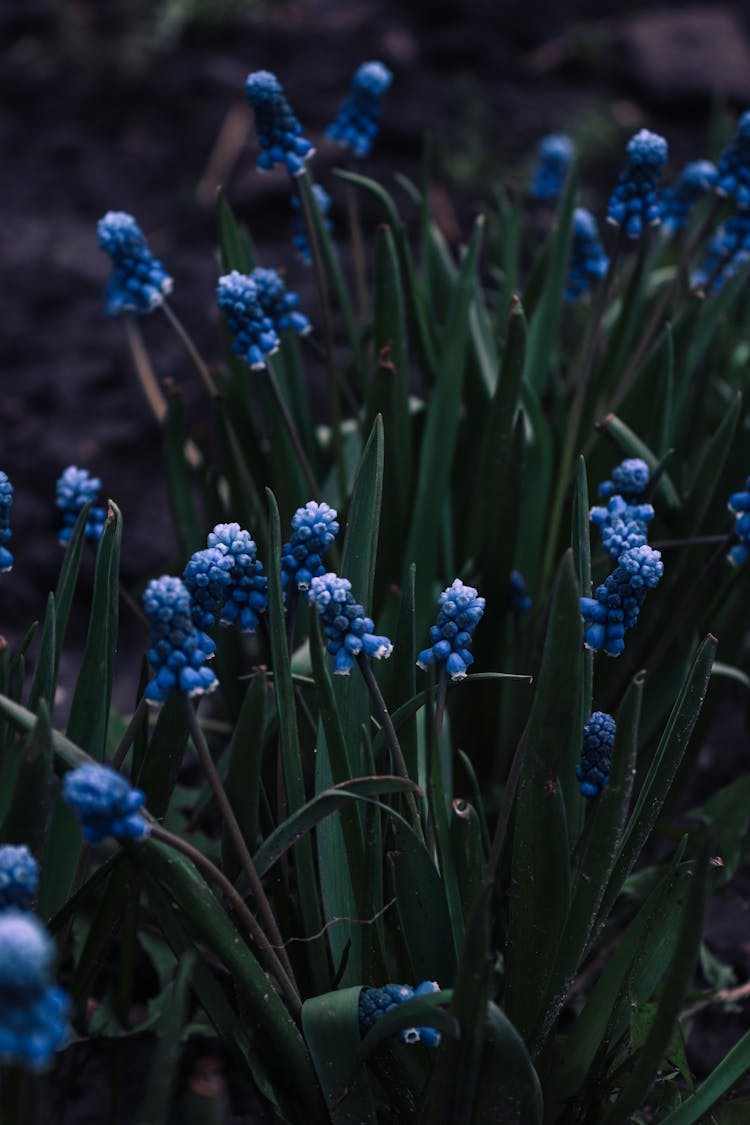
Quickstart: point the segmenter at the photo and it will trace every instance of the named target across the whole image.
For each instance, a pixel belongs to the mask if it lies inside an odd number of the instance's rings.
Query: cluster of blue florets
[[[662,202],[663,211],[662,216],[663,227],[670,234],[678,233],[684,229],[688,222],[695,206],[700,199],[715,188],[718,174],[716,166],[708,160],[697,160],[686,165],[675,185],[664,192]]]
[[[217,683],[214,673],[204,665],[213,655],[216,647],[214,641],[194,625],[191,612],[191,599],[189,591],[180,579],[172,576],[163,576],[150,582],[143,596],[144,609],[151,627],[151,646],[147,656],[156,674],[144,690],[147,701],[156,705],[163,703],[174,688],[191,696],[197,696],[213,690]]]
[[[13,487],[6,473],[0,471],[0,572],[7,572],[12,569],[14,560],[13,556],[7,546],[12,536],[9,514],[13,499]]]
[[[336,511],[324,502],[309,501],[305,506],[297,509],[291,521],[293,535],[282,549],[281,562],[283,588],[294,587],[301,591],[306,599],[312,579],[326,574],[322,561],[323,555],[333,542],[339,530]]]
[[[297,310],[299,300],[297,292],[288,291],[280,274],[274,269],[258,267],[252,271],[250,277],[256,288],[258,302],[265,316],[270,320],[274,330],[277,334],[288,328],[299,334],[305,334],[312,330],[309,319]]]
[[[145,802],[145,794],[130,785],[126,778],[109,767],[90,762],[82,765],[68,772],[63,779],[63,800],[77,813],[85,840],[90,843],[97,843],[109,835],[119,839],[142,839],[150,833],[149,825],[140,812]]]
[[[738,566],[744,565],[750,557],[750,476],[746,482],[745,490],[732,494],[729,499],[728,508],[736,515],[734,533],[738,540],[730,549],[727,557],[732,564]]]
[[[584,725],[580,764],[576,768],[576,775],[580,784],[579,788],[582,795],[589,798],[595,798],[600,794],[608,779],[616,731],[615,721],[610,714],[598,711],[593,713]]]
[[[644,129],[631,138],[626,148],[627,162],[609,202],[608,221],[617,226],[623,226],[629,238],[638,238],[642,235],[644,227],[658,225],[661,221],[662,207],[658,191],[658,182],[661,169],[667,160],[668,148],[665,138]]]
[[[716,292],[750,260],[750,208],[736,211],[719,228],[711,240],[704,260],[701,265],[693,274],[691,279],[693,286],[711,292]]]
[[[475,659],[470,651],[473,631],[483,615],[486,603],[484,597],[479,597],[475,588],[466,585],[458,578],[441,593],[438,600],[440,608],[436,624],[430,628],[430,638],[432,645],[418,654],[417,665],[424,669],[433,664],[444,664],[449,677],[454,681],[465,678],[469,666]]]
[[[388,984],[380,988],[363,988],[360,992],[358,1008],[360,1031],[363,1035],[372,1028],[379,1019],[405,1001],[417,996],[432,994],[439,991],[439,985],[433,981],[424,981],[414,989],[407,985]],[[398,1034],[400,1041],[409,1044],[420,1043],[424,1046],[432,1048],[439,1045],[441,1036],[438,1031],[430,1027],[411,1027],[401,1030]]]
[[[663,575],[663,567],[660,552],[645,544],[625,551],[620,557],[616,568],[596,590],[594,598],[581,597],[582,614],[586,628],[584,638],[586,647],[596,651],[601,650],[611,656],[619,656],[624,649],[624,633],[635,625],[648,590],[655,587]]]
[[[113,272],[105,290],[106,312],[110,315],[117,315],[124,312],[133,312],[140,315],[150,312],[163,304],[165,296],[171,292],[173,283],[160,261],[155,259],[134,217],[130,213],[109,211],[98,223],[97,230],[99,246],[112,258]]]
[[[66,1035],[70,1002],[66,993],[51,982],[56,950],[53,941],[42,925],[32,914],[16,909],[9,909],[0,913],[0,1062],[11,1064],[25,1063],[35,1067],[45,1067]]]
[[[257,136],[262,150],[256,161],[258,170],[267,171],[283,162],[291,176],[298,175],[304,170],[304,160],[314,154],[314,147],[302,134],[302,127],[290,107],[278,78],[269,71],[258,71],[248,75],[245,85],[245,93],[247,100],[254,110]]]
[[[531,199],[541,202],[555,202],[562,193],[567,175],[575,155],[575,148],[571,139],[563,134],[551,134],[546,136],[539,142],[536,153],[537,161],[529,188],[529,195]]]
[[[594,507],[590,511],[590,520],[599,528],[604,548],[613,559],[617,560],[624,551],[646,544],[648,538],[647,525],[654,517],[654,509],[649,503],[635,503],[649,485],[650,473],[646,462],[639,458],[631,458],[625,460],[613,470],[612,479],[601,483],[598,491],[607,501],[607,505]]]
[[[234,562],[234,555],[217,547],[211,547],[195,552],[191,557],[182,575],[182,579],[191,596],[191,614],[193,622],[198,629],[205,630],[215,625],[217,617],[225,600],[232,581],[231,573]]]
[[[62,525],[58,538],[61,545],[65,545],[69,540],[79,514],[87,503],[91,503],[86,524],[85,537],[96,542],[101,536],[107,515],[106,509],[95,506],[101,489],[101,478],[91,476],[87,470],[71,465],[64,470],[56,484],[56,505],[62,514]]]
[[[23,910],[30,909],[37,892],[39,880],[38,863],[26,845],[0,845],[0,912],[12,908]]]
[[[741,115],[734,138],[721,154],[717,170],[716,190],[721,195],[734,197],[739,208],[750,208],[750,108]]]
[[[260,293],[251,277],[234,270],[219,279],[216,292],[218,305],[225,315],[232,335],[232,350],[245,359],[251,368],[262,369],[266,363],[265,356],[273,353],[279,348],[279,339],[272,320],[261,304]]]
[[[514,614],[523,615],[529,612],[532,606],[532,600],[527,593],[524,577],[519,571],[514,569],[511,573],[510,580],[510,586],[508,600],[509,608]]]
[[[348,675],[354,665],[355,658],[361,654],[379,659],[388,658],[393,650],[392,642],[386,637],[373,634],[374,622],[364,614],[363,606],[356,603],[351,592],[351,582],[330,572],[312,578],[309,588],[308,599],[320,613],[324,626],[323,632],[327,640],[327,650],[333,657],[334,674]]]
[[[230,580],[224,591],[224,600],[220,610],[219,623],[224,626],[237,624],[242,632],[252,633],[258,628],[259,617],[268,607],[267,580],[262,563],[257,559],[257,545],[248,532],[240,528],[237,522],[216,525],[207,540],[209,549],[216,549],[231,559]]]
[[[294,215],[293,244],[301,260],[308,265],[312,263],[312,253],[305,223],[302,205],[298,197],[294,195],[290,200]],[[331,199],[329,195],[321,185],[314,183],[312,189],[319,210],[324,222],[326,230],[330,233],[334,229],[329,214],[331,207]]]
[[[584,208],[576,208],[573,215],[572,244],[564,295],[565,301],[574,301],[579,299],[590,291],[594,284],[605,276],[609,267],[609,258],[605,253],[599,238],[598,228],[594,216]]]
[[[367,156],[378,133],[382,107],[381,100],[392,81],[392,73],[381,61],[370,61],[360,65],[355,73],[349,95],[343,103],[335,120],[327,129],[327,136],[345,146],[357,157]]]

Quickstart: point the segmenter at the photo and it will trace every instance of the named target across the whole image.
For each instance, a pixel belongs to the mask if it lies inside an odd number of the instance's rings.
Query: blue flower
[[[13,568],[14,558],[7,545],[11,538],[12,533],[10,528],[9,511],[12,504],[14,489],[6,473],[0,471],[0,573],[9,571]]]
[[[144,609],[151,627],[151,646],[147,655],[155,674],[143,693],[148,702],[157,705],[163,703],[174,688],[194,697],[214,690],[217,684],[215,674],[203,664],[214,655],[216,645],[212,639],[194,626],[191,614],[191,599],[189,591],[179,577],[163,576],[150,582],[143,596]]]
[[[355,157],[367,157],[379,130],[379,123],[382,110],[381,101],[383,95],[391,85],[392,73],[381,61],[370,61],[360,65],[355,73],[348,97],[344,101],[335,120],[327,129],[327,136],[348,148]]]
[[[736,212],[720,226],[710,242],[706,256],[698,270],[694,271],[691,280],[693,286],[711,292],[716,292],[750,260],[750,207]]]
[[[218,550],[231,559],[230,580],[226,588],[224,602],[220,614],[220,625],[238,624],[241,632],[254,632],[259,624],[259,615],[267,610],[268,602],[267,587],[268,581],[261,562],[257,558],[257,546],[247,531],[241,529],[238,523],[217,524],[207,538],[209,548]]]
[[[0,1061],[10,1064],[19,1063],[39,1067],[47,1065],[66,1034],[70,1002],[66,993],[51,983],[55,951],[54,943],[40,922],[27,912],[10,909],[0,913]]]
[[[609,775],[616,730],[615,720],[607,713],[597,711],[593,713],[584,725],[580,763],[576,768],[576,776],[580,784],[580,793],[589,798],[594,798],[600,794],[606,783]]]
[[[304,160],[313,155],[315,150],[310,142],[302,136],[302,128],[285,97],[282,86],[275,75],[267,71],[257,71],[248,75],[245,85],[245,93],[247,100],[254,110],[256,131],[262,151],[255,162],[260,171],[269,171],[277,164],[284,163],[290,175],[299,175],[304,169]]]
[[[348,675],[353,667],[355,657],[360,654],[379,659],[389,657],[394,647],[388,637],[373,635],[374,622],[364,614],[363,607],[354,601],[349,581],[330,572],[311,578],[308,600],[313,603],[320,614],[324,624],[323,633],[328,640],[327,650],[334,658],[334,674]]]
[[[90,843],[97,843],[109,835],[119,839],[142,839],[150,833],[150,827],[139,811],[145,803],[145,793],[132,787],[125,777],[108,767],[92,762],[80,766],[68,772],[63,779],[63,799],[78,815],[85,840]]]
[[[730,548],[727,558],[733,565],[740,566],[745,564],[750,556],[750,476],[746,482],[746,490],[732,494],[729,499],[728,508],[736,515],[734,533],[739,541]]]
[[[232,351],[244,358],[252,369],[262,369],[265,365],[265,355],[274,353],[279,348],[279,340],[271,318],[261,306],[259,292],[251,277],[235,270],[219,279],[216,292],[218,305],[224,313],[233,338]]]
[[[94,505],[98,497],[101,486],[100,478],[90,476],[87,470],[71,465],[64,470],[56,484],[56,505],[62,513],[63,523],[58,538],[61,545],[65,545],[69,540],[78,516],[85,505],[90,502]],[[106,510],[100,507],[92,506],[89,511],[85,531],[85,537],[96,542],[101,536],[107,516]]]
[[[432,645],[418,654],[417,665],[425,670],[429,665],[444,663],[450,679],[456,681],[465,678],[468,668],[475,659],[469,650],[474,629],[484,613],[485,599],[477,596],[477,589],[466,585],[458,578],[441,593],[438,600],[440,607],[436,624],[430,628],[430,638]]]
[[[573,217],[573,227],[572,246],[564,295],[565,301],[575,301],[588,293],[594,284],[605,276],[609,267],[609,259],[605,253],[600,241],[596,221],[591,213],[583,208],[576,208]]]
[[[529,198],[542,202],[555,202],[562,193],[569,170],[575,155],[575,147],[571,139],[563,134],[549,134],[541,139],[537,148],[537,162],[529,189]]]
[[[388,984],[380,988],[362,988],[359,997],[358,1008],[360,1031],[363,1035],[368,1031],[388,1012],[415,996],[431,994],[440,990],[436,981],[424,981],[414,990],[409,985]],[[401,1030],[397,1035],[403,1043],[412,1044],[420,1042],[427,1047],[437,1047],[440,1042],[441,1034],[432,1027],[412,1027]]]
[[[0,912],[12,907],[24,910],[29,910],[37,892],[39,879],[39,871],[37,862],[27,846],[0,845]]]
[[[164,297],[172,291],[173,283],[160,261],[155,259],[134,217],[130,213],[109,211],[97,224],[98,246],[112,258],[113,272],[105,290],[106,312],[110,315],[117,315],[124,312],[133,312],[139,315],[150,313],[164,303]]]
[[[620,557],[615,571],[596,589],[594,598],[581,597],[582,616],[587,627],[584,636],[585,647],[595,651],[602,650],[609,656],[618,656],[624,649],[624,633],[636,623],[648,589],[656,586],[664,573],[660,553],[645,544],[625,551]]]
[[[740,117],[734,138],[721,154],[718,165],[716,189],[719,195],[734,197],[739,208],[746,208],[750,206],[750,110],[746,110]]]
[[[646,462],[639,458],[629,458],[622,461],[612,472],[612,479],[603,481],[598,487],[599,493],[605,500],[617,494],[630,502],[639,497],[646,489],[650,480],[650,471]]]
[[[708,160],[697,160],[686,165],[676,185],[664,192],[662,203],[663,210],[662,217],[664,229],[671,234],[677,233],[685,228],[697,202],[715,187],[718,175],[716,166]]]
[[[322,563],[322,556],[333,542],[339,530],[336,511],[324,502],[309,501],[305,506],[297,509],[291,521],[293,534],[289,542],[282,548],[281,563],[283,588],[294,585],[306,596],[312,579],[324,575],[326,571]]]
[[[311,330],[311,324],[307,317],[296,309],[299,299],[296,292],[288,291],[280,274],[273,269],[259,267],[253,270],[250,276],[257,289],[257,299],[264,315],[271,321],[274,330],[277,334],[288,327],[299,334],[308,334]]]
[[[291,198],[291,204],[294,214],[293,243],[301,260],[308,265],[312,263],[312,251],[309,243],[302,205],[298,197],[294,194]],[[331,205],[331,199],[328,193],[318,184],[314,182],[312,189],[320,212],[328,232],[333,231],[333,225],[329,217]]]
[[[519,571],[514,569],[511,573],[510,579],[509,606],[512,612],[521,615],[528,613],[532,605],[532,599],[527,595],[525,583],[523,576]]]
[[[668,148],[666,139],[644,129],[632,137],[626,148],[627,160],[616,187],[610,199],[607,220],[615,226],[623,225],[629,238],[638,238],[642,235],[644,226],[660,225],[662,208],[658,193],[658,182],[661,169],[667,160]]]
[[[654,517],[654,508],[649,504],[630,505],[621,495],[615,495],[610,498],[606,507],[593,507],[590,511],[590,520],[599,528],[605,550],[616,561],[624,551],[646,544],[648,537],[646,524]]]
[[[231,573],[235,557],[215,546],[194,553],[183,572],[182,579],[191,596],[191,615],[193,622],[198,629],[204,630],[213,626],[232,584]]]

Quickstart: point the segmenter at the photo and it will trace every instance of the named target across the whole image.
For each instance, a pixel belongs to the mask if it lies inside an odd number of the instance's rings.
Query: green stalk
[[[201,356],[194,342],[182,323],[168,303],[164,301],[161,306],[162,311],[172,327],[199,375],[210,397],[214,398],[220,397],[220,393],[212,376],[205,362]]]

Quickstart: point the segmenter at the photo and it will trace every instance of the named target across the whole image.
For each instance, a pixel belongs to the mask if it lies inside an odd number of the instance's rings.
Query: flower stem
[[[220,393],[208,368],[191,337],[180,320],[167,302],[165,300],[160,307],[179,339],[201,378],[208,393],[213,398],[220,398]]]
[[[136,737],[147,718],[149,708],[146,698],[142,697],[115,750],[110,764],[111,768],[117,771],[121,769],[127,755]]]

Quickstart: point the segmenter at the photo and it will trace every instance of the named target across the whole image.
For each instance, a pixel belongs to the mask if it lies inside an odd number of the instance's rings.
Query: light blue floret
[[[296,292],[287,290],[281,275],[273,269],[259,267],[253,270],[250,276],[256,287],[258,302],[265,316],[271,321],[274,330],[277,334],[288,328],[299,334],[306,334],[311,331],[311,324],[307,317],[296,309],[300,298]]]
[[[348,148],[355,157],[367,157],[378,133],[382,109],[381,100],[383,95],[392,84],[392,72],[380,61],[371,61],[361,64],[355,73],[349,94],[340,109],[338,115],[327,131],[327,136]]]
[[[119,839],[142,839],[149,834],[150,827],[139,811],[145,802],[145,794],[130,785],[126,778],[108,767],[93,763],[87,763],[67,773],[63,780],[63,799],[78,815],[85,840],[96,844],[109,835]]]
[[[565,301],[574,301],[579,299],[591,290],[592,286],[606,275],[609,267],[609,260],[602,247],[595,218],[586,208],[576,208],[573,217],[573,232],[571,253],[564,295]]]
[[[165,296],[172,292],[172,279],[166,272],[161,262],[155,259],[134,217],[130,213],[109,211],[98,223],[97,228],[99,247],[112,258],[113,272],[105,290],[106,312],[110,315],[117,315],[124,312],[133,312],[139,315],[149,313],[163,304]]]
[[[284,590],[291,585],[302,591],[305,599],[312,579],[327,573],[321,559],[323,555],[333,542],[339,530],[336,511],[324,502],[309,501],[305,506],[297,509],[291,521],[293,536],[283,547],[281,556],[282,582]]]
[[[388,1012],[415,996],[428,995],[439,991],[439,985],[434,981],[424,981],[414,990],[408,985],[388,984],[380,988],[363,988],[360,992],[358,1008],[360,1029],[361,1034],[365,1034]],[[399,1040],[410,1045],[418,1043],[431,1048],[439,1046],[441,1034],[432,1027],[412,1027],[401,1030],[398,1034]]]
[[[293,243],[301,260],[308,265],[312,263],[312,253],[308,237],[302,206],[298,197],[294,194],[291,198],[291,206],[294,212]],[[318,183],[314,183],[312,189],[326,229],[330,233],[334,229],[329,214],[331,207],[331,199],[328,193]]]
[[[469,666],[475,659],[470,651],[473,631],[484,613],[486,603],[484,597],[478,597],[476,589],[466,585],[458,578],[441,593],[438,600],[440,607],[436,624],[430,628],[429,634],[432,645],[418,654],[417,665],[424,669],[434,664],[444,664],[449,677],[455,681],[465,678]]]
[[[691,277],[692,286],[715,293],[750,260],[750,208],[743,210],[739,210],[722,224],[711,240],[704,261]]]
[[[0,471],[0,572],[7,572],[12,569],[14,561],[13,555],[7,546],[12,535],[9,518],[9,513],[13,498],[13,487],[6,473]]]
[[[609,775],[616,730],[615,720],[610,714],[602,712],[594,712],[586,722],[583,729],[582,749],[580,763],[576,768],[576,776],[580,783],[580,793],[590,799],[599,795],[606,784]]]
[[[739,208],[750,208],[750,108],[741,115],[734,138],[721,154],[718,164],[716,190],[721,195],[734,197]]]
[[[217,524],[207,538],[209,548],[218,550],[231,559],[230,580],[225,592],[224,601],[220,613],[220,624],[224,626],[237,624],[242,632],[255,632],[259,623],[259,615],[267,610],[268,602],[267,588],[268,582],[262,564],[257,558],[257,546],[247,531],[240,528],[239,523]]]
[[[37,892],[39,879],[38,863],[26,845],[0,845],[0,912],[12,907],[24,910],[30,909]]]
[[[615,495],[610,498],[606,507],[593,507],[590,511],[590,520],[599,528],[604,548],[613,559],[618,560],[623,551],[646,544],[648,537],[647,524],[654,517],[654,508],[649,504],[630,505],[621,495]]]
[[[191,615],[194,623],[198,629],[204,630],[212,627],[232,585],[233,555],[216,547],[211,547],[194,553],[186,566],[182,579],[191,596]]]
[[[258,369],[265,367],[265,357],[278,349],[279,341],[272,319],[261,305],[259,291],[251,277],[235,270],[219,279],[216,292],[218,305],[224,313],[233,338],[231,350],[244,358],[251,368]]]
[[[728,560],[735,566],[743,566],[750,557],[750,476],[746,482],[746,490],[731,495],[728,504],[729,510],[735,514],[734,533],[738,540],[730,549],[727,556]]]
[[[671,234],[677,233],[685,228],[698,201],[716,186],[718,173],[715,164],[706,160],[697,160],[686,165],[676,185],[664,192],[662,203],[663,207],[662,217],[664,229]]]
[[[86,522],[85,537],[90,540],[98,541],[101,536],[107,516],[106,509],[95,506],[101,487],[101,478],[91,476],[87,470],[71,465],[64,470],[56,484],[56,505],[62,514],[62,527],[57,538],[61,545],[65,545],[69,540],[79,514],[87,503],[92,503]]]
[[[663,565],[660,553],[645,544],[625,551],[620,557],[615,571],[596,589],[594,598],[581,597],[582,614],[586,627],[584,637],[585,646],[595,651],[603,650],[609,656],[619,656],[624,649],[624,633],[636,623],[648,589],[656,587],[663,574]]]
[[[570,137],[563,134],[550,134],[541,139],[537,148],[537,162],[529,189],[530,198],[542,202],[555,202],[562,193],[569,170],[575,155],[575,147]]]
[[[311,579],[308,600],[315,605],[324,623],[323,633],[327,639],[327,651],[333,656],[334,674],[348,675],[354,665],[355,659],[360,654],[379,659],[387,658],[392,654],[393,646],[389,638],[373,634],[374,622],[364,614],[363,607],[353,600],[350,581],[329,572]]]
[[[174,689],[193,697],[212,691],[218,685],[214,673],[203,665],[214,655],[215,642],[193,624],[190,592],[182,581],[174,576],[163,576],[150,582],[143,596],[144,609],[151,627],[151,646],[147,656],[156,674],[146,687],[144,695],[148,702],[155,705],[163,703]]]
[[[247,100],[254,110],[256,131],[261,149],[255,165],[259,170],[266,171],[283,162],[291,176],[298,175],[304,170],[304,160],[313,155],[315,150],[310,142],[302,136],[302,128],[290,107],[278,78],[268,71],[257,71],[248,75],[245,85],[245,93]]]
[[[666,139],[644,129],[631,138],[626,148],[627,160],[616,187],[610,199],[607,220],[614,225],[623,226],[629,238],[640,238],[645,226],[655,226],[661,222],[662,207],[658,192],[658,183],[661,169],[667,160],[668,148]]]
[[[19,1063],[41,1068],[47,1064],[65,1037],[70,1003],[66,993],[51,983],[55,950],[54,943],[39,921],[27,912],[10,909],[0,913],[0,1062],[7,1064]]]

